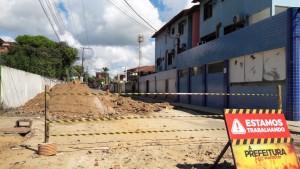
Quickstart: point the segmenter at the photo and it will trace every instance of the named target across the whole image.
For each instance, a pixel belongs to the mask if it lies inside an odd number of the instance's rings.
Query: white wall
[[[140,77],[140,86],[141,92],[146,92],[146,81],[149,80],[149,92],[165,92],[166,86],[166,80],[169,79],[169,93],[175,93],[177,92],[176,87],[176,79],[177,71],[176,69],[172,69],[172,70],[165,71]],[[156,91],[155,90],[155,81],[156,83]]]
[[[230,80],[231,83],[248,82],[274,81],[282,80],[286,80],[286,57],[285,52],[286,54],[285,48],[280,48],[271,50],[244,56],[233,58],[229,60],[229,64]]]
[[[2,65],[1,74],[1,93],[0,97],[3,104],[5,108],[13,108],[18,107],[23,105],[28,101],[33,98],[38,94],[45,91],[45,85],[49,85],[51,89],[55,84],[60,83],[60,81],[43,77],[39,75],[34,74],[19,70],[3,66]]]

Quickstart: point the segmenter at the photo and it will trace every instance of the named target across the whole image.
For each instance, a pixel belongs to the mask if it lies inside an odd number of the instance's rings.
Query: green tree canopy
[[[82,71],[83,73],[82,68],[82,66],[76,65],[74,65],[72,71],[73,72],[73,76],[78,76],[78,77],[83,74]]]
[[[43,36],[36,36],[24,35],[22,36],[18,36],[16,39],[17,44],[12,47],[7,55],[4,55],[4,59],[5,65],[18,69],[37,74],[48,77],[53,78],[63,79],[63,78],[69,70],[72,64],[76,61],[77,57],[78,50],[70,47],[66,43],[62,42],[57,43]]]

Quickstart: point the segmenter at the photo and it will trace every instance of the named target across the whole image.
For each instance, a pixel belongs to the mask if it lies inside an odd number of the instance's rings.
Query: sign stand
[[[212,167],[211,165],[211,169],[215,169],[217,166],[219,162],[227,150],[231,144],[229,140],[217,158],[213,165]]]
[[[233,159],[236,169],[261,168],[285,168],[289,166],[293,166],[293,169],[300,169],[300,166],[296,151],[292,143],[291,135],[283,113],[281,109],[277,110],[261,109],[225,109],[224,114],[224,119],[229,140],[212,166],[211,169],[215,169],[223,156],[230,146],[231,148]]]

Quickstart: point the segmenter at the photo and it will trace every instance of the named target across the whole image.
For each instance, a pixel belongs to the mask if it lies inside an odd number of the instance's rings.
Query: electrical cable
[[[63,31],[65,31],[65,26],[62,18],[60,14],[61,13],[59,13],[57,8],[58,8],[57,4],[56,6],[54,0],[52,0],[52,4],[54,7],[54,14],[59,17],[57,17],[57,18],[60,25]]]
[[[39,0],[39,1],[44,12],[53,30],[59,42],[61,41],[61,40],[56,31],[54,27],[52,22],[51,21],[51,20],[46,11],[45,8],[42,3],[41,0]]]
[[[110,0],[106,0],[109,2],[114,6],[114,8],[118,10],[124,14],[138,25],[142,28],[146,29],[147,30],[151,30],[149,31],[155,32],[155,31],[145,26],[139,22],[135,19],[125,12],[118,6]]]
[[[72,21],[74,28],[77,40],[78,38],[79,40],[79,37],[75,22],[71,8],[71,6],[69,0],[68,1],[68,5],[70,12],[70,16],[71,14]]]
[[[64,23],[61,15],[59,11],[59,7],[55,4],[54,0],[52,0],[52,5],[54,10],[54,14],[56,17],[58,21],[59,25],[59,27],[62,29],[63,33],[64,34],[61,34],[65,39],[67,43],[71,44],[71,40],[70,37],[66,36],[65,37],[65,33],[68,31],[66,31],[66,27]]]
[[[151,25],[138,13],[136,11],[126,0],[124,0],[128,6],[129,6],[132,11],[134,11],[134,13],[148,25],[154,30],[157,31],[157,29],[156,29]]]
[[[83,12],[84,20],[85,24],[86,34],[87,46],[89,46],[89,42],[88,35],[86,22],[85,11],[83,0],[82,0],[82,4]]]
[[[47,0],[46,1],[46,5],[47,3],[48,9],[49,11],[52,16],[52,18],[57,28],[59,33],[62,34],[63,34],[63,31],[59,24],[58,20],[54,13],[54,11],[49,1]]]

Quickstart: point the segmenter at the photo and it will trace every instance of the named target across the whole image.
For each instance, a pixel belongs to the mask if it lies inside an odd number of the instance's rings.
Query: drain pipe
[[[220,29],[222,25],[222,23],[220,21],[216,26],[216,38],[219,38],[220,33]]]

